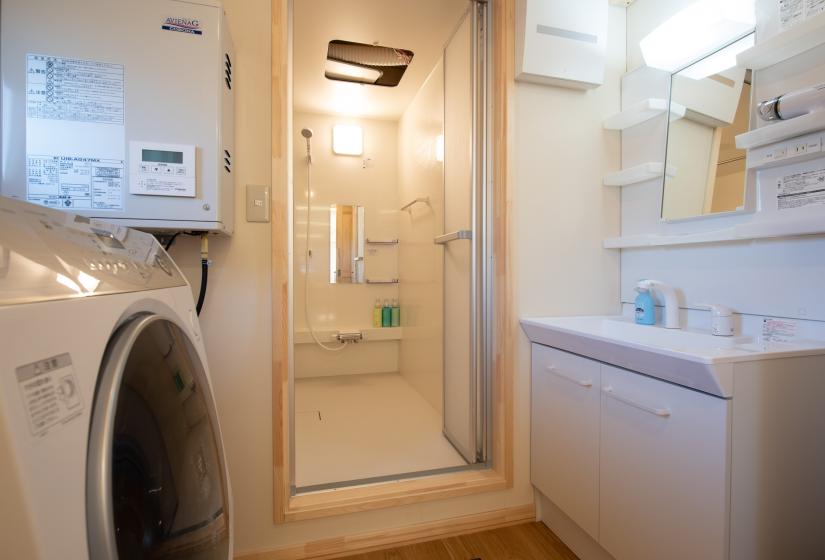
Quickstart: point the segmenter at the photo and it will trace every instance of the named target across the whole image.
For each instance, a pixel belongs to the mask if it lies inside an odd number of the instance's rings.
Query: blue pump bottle
[[[637,324],[648,325],[655,325],[655,303],[649,288],[637,285],[636,290],[638,294],[635,301],[635,321]]]

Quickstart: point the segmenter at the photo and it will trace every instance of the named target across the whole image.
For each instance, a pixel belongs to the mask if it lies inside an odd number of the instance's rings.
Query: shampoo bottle
[[[391,312],[391,327],[400,327],[400,306],[399,301],[396,297],[393,301]]]
[[[375,305],[373,309],[372,322],[374,328],[382,328],[382,319],[383,309],[380,298],[376,300]]]
[[[648,287],[638,286],[636,288],[638,295],[635,301],[635,321],[637,324],[648,325],[655,325],[655,303]]]
[[[390,306],[389,300],[385,299],[383,304],[382,313],[382,327],[390,327],[392,319],[392,309]]]

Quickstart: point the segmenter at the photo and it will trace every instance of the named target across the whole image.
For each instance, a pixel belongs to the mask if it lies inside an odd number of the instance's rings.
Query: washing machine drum
[[[228,492],[221,440],[205,370],[196,350],[185,332],[172,320],[156,315],[137,315],[119,328],[108,345],[97,386],[90,434],[87,469],[87,527],[91,559],[124,560],[149,558],[227,560],[230,546]]]

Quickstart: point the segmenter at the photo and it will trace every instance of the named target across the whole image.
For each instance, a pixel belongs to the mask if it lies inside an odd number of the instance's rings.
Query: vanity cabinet
[[[534,343],[532,353],[533,372],[532,377],[531,479],[534,485],[562,509],[583,529],[594,538],[598,538],[599,512],[599,434],[601,372],[600,363]]]
[[[729,457],[729,401],[614,367],[601,365],[602,389],[599,459],[600,498],[599,502],[600,544],[619,560],[686,559],[726,559],[726,551]]]
[[[532,344],[532,385],[531,476],[534,486],[618,560],[691,559],[713,560],[727,558],[729,485],[730,401],[709,395],[538,344]]]

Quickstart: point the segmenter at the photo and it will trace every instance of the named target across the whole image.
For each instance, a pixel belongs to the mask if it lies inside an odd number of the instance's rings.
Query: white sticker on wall
[[[825,205],[825,169],[810,171],[785,176],[778,180],[777,187],[777,202],[779,210],[792,209],[815,205]]]
[[[71,356],[67,353],[56,356],[18,367],[15,372],[24,410],[26,414],[31,434],[37,437],[43,437],[55,428],[65,424],[78,417],[84,409],[77,378],[73,369]]]
[[[75,209],[123,210],[125,170],[125,122],[124,67],[118,64],[34,54],[27,54],[26,108],[27,200],[47,206]]]
[[[794,343],[797,333],[797,324],[793,321],[771,318],[763,318],[762,335],[762,343]]]
[[[781,29],[785,29],[794,25],[804,20],[805,14],[805,2],[808,0],[779,0],[779,12]]]

